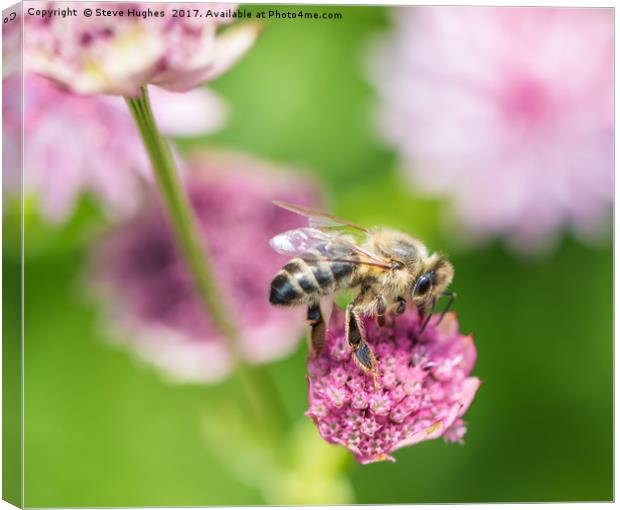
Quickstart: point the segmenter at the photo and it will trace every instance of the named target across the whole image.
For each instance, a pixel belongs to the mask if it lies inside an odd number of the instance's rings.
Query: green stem
[[[205,239],[199,235],[190,205],[179,181],[170,150],[166,141],[159,133],[150,105],[147,88],[142,87],[140,96],[133,98],[125,98],[140,133],[152,165],[158,187],[162,195],[181,252],[187,266],[193,276],[193,281],[198,295],[208,315],[213,321],[216,328],[227,341],[236,359],[237,372],[245,400],[270,436],[275,438],[286,429],[285,413],[273,390],[271,382],[260,368],[246,365],[240,355],[238,343],[238,332],[220,299],[221,295],[216,287]]]
[[[193,281],[197,292],[215,326],[231,343],[236,350],[237,332],[235,326],[229,319],[213,282],[213,272],[209,260],[204,254],[206,248],[204,239],[199,238],[188,201],[181,188],[167,142],[160,135],[151,110],[147,89],[143,87],[138,98],[125,98],[138,127],[152,164],[156,180],[165,202],[169,216],[185,261],[194,277]]]

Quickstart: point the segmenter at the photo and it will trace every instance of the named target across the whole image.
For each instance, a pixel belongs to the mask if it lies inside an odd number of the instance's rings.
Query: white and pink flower
[[[235,64],[253,44],[259,32],[259,25],[253,22],[245,22],[222,28],[231,18],[219,17],[173,17],[169,5],[180,10],[195,9],[197,4],[181,4],[85,2],[79,4],[79,16],[61,17],[26,16],[24,36],[24,70],[36,72],[56,81],[72,91],[83,94],[100,93],[135,97],[142,85],[151,84],[173,91],[187,91],[214,78]],[[74,9],[77,4],[69,2],[29,2],[28,7],[35,10]],[[95,16],[87,17],[82,14],[85,8],[124,11],[124,16]],[[129,14],[131,10],[160,12],[166,8],[165,16],[147,17]],[[211,4],[209,9],[223,12],[237,7],[233,4]]]

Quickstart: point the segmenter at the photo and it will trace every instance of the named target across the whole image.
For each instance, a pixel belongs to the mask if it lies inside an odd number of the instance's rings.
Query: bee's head
[[[417,305],[423,305],[430,302],[435,297],[439,297],[446,289],[451,282],[454,274],[453,266],[441,255],[433,254],[424,265],[424,269],[414,281],[412,287],[412,300]]]

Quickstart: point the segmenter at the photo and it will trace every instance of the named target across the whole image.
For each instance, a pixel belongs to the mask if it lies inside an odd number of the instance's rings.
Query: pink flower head
[[[324,350],[318,358],[309,360],[309,410],[306,414],[313,419],[322,437],[328,442],[340,444],[352,451],[359,462],[363,464],[384,460],[395,460],[390,454],[402,447],[443,436],[446,441],[461,442],[466,429],[461,418],[469,407],[480,384],[480,379],[469,377],[477,357],[472,337],[459,334],[455,314],[447,314],[438,327],[435,317],[431,320],[423,334],[419,334],[422,325],[414,309],[394,319],[394,323],[380,328],[369,317],[364,321],[368,341],[375,353],[378,365],[378,385],[374,384],[371,376],[362,372],[351,358],[350,348],[346,345],[343,314],[334,307]]]
[[[80,193],[89,192],[97,196],[109,212],[119,215],[128,214],[138,206],[142,181],[151,179],[152,171],[139,133],[123,99],[118,97],[76,95],[60,89],[52,82],[35,74],[24,74],[24,115],[23,120],[24,142],[24,183],[26,192],[39,194],[42,213],[53,222],[63,220],[70,214]],[[215,95],[205,90],[195,90],[183,95],[154,88],[151,92],[154,114],[163,132],[173,135],[197,134],[217,128],[223,121],[225,114],[223,105]],[[18,76],[11,76],[3,85],[3,110],[5,122],[5,163],[17,170],[21,148],[21,84]]]
[[[38,17],[33,15],[25,17],[25,46],[24,65],[26,70],[38,72],[62,84],[69,89],[82,94],[100,93],[129,96],[136,96],[140,87],[150,83],[173,91],[186,91],[214,78],[232,66],[252,45],[258,33],[258,25],[254,22],[237,24],[220,32],[219,27],[233,18],[223,16],[236,8],[234,4],[186,4],[94,2],[77,4],[69,2],[29,2],[27,7],[36,10],[77,9],[77,16]],[[189,16],[173,17],[172,7],[183,12],[199,10],[203,17]],[[122,12],[123,15],[96,16],[97,10]],[[90,8],[94,15],[88,17],[83,14],[85,8]],[[208,11],[219,15],[207,17]]]
[[[304,178],[244,157],[210,154],[189,161],[186,188],[202,233],[206,241],[223,303],[240,332],[240,351],[249,363],[261,363],[286,355],[297,345],[304,328],[303,314],[273,307],[268,302],[269,284],[274,273],[286,262],[285,258],[275,254],[268,244],[270,238],[280,232],[302,226],[303,219],[273,205],[271,201],[277,199],[315,206],[318,194],[315,187]],[[192,289],[190,276],[177,250],[164,212],[157,201],[153,200],[130,221],[112,231],[95,249],[93,268],[98,287],[108,299],[105,304],[112,314],[108,322],[116,325],[120,338],[144,359],[154,364],[175,380],[183,382],[206,382],[219,380],[229,372],[233,363],[226,340],[220,336]]]
[[[505,236],[517,250],[543,249],[564,226],[571,226],[579,235],[596,234],[610,219],[613,190],[613,86],[613,14],[611,9],[591,8],[430,7],[398,9],[395,32],[379,49],[373,74],[381,96],[384,133],[406,159],[407,174],[418,188],[451,198],[453,218],[473,237]]]

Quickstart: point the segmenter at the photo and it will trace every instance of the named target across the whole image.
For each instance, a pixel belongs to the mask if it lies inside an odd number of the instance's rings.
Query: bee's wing
[[[274,205],[290,211],[299,214],[308,218],[310,227],[319,229],[323,228],[350,227],[365,233],[369,233],[367,229],[363,227],[324,212],[319,211],[291,204],[281,201],[273,201]]]
[[[270,245],[279,253],[290,256],[295,256],[309,260],[315,260],[319,258],[328,261],[370,265],[381,267],[388,269],[392,267],[391,261],[370,252],[354,244],[352,240],[340,234],[332,232],[327,232],[314,228],[301,228],[283,232],[270,239]]]
[[[324,232],[314,228],[300,228],[283,232],[273,237],[269,242],[273,249],[281,254],[291,256],[298,256],[304,253],[312,250],[318,247],[327,246],[333,241],[332,236]]]

